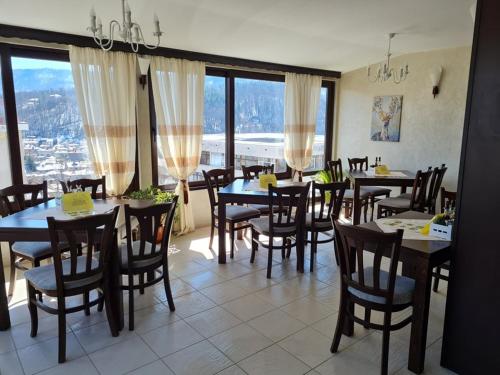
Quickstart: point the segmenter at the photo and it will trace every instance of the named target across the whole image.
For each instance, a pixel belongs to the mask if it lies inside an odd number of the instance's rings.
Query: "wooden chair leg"
[[[15,267],[16,256],[11,250],[10,252],[10,279],[9,284],[8,297],[12,297],[14,293],[15,288],[16,276],[16,265]]]
[[[286,257],[286,237],[283,237],[282,240],[282,244],[281,251],[282,259],[284,260]]]
[[[104,311],[103,310],[104,304],[104,293],[100,291],[98,291],[98,297],[99,299],[98,306],[97,310],[100,312]]]
[[[128,282],[129,302],[129,329],[130,331],[134,330],[134,288],[133,275],[129,273],[128,278]]]
[[[364,219],[365,223],[369,221],[367,221],[368,205],[369,205],[368,201],[365,201],[364,206]]]
[[[58,360],[59,363],[64,363],[66,360],[66,320],[65,303],[64,298],[58,298],[58,339],[59,341]]]
[[[211,224],[211,229],[209,245],[209,249],[212,250],[213,250],[213,241],[215,228],[215,224],[213,216],[212,215]]]
[[[371,309],[367,308],[365,308],[365,315],[364,322],[365,320],[364,328],[369,329],[369,325],[371,318]]]
[[[382,205],[381,207],[380,202],[377,209],[377,219],[380,219],[382,216]]]
[[[233,222],[232,224],[231,222],[229,226],[230,234],[230,239],[231,243],[230,248],[230,258],[233,259],[234,257],[235,236],[235,230]]]
[[[103,287],[103,291],[104,303],[106,310],[106,314],[110,330],[113,337],[117,337],[119,335],[119,331],[117,321],[116,323],[115,317],[112,310],[111,301],[111,294],[110,292],[111,288],[109,284],[110,284],[108,280],[105,280],[104,286]],[[119,292],[122,293],[122,291]]]
[[[269,237],[269,242],[268,257],[267,274],[267,278],[270,279],[271,277],[272,264],[273,246],[273,237]]]
[[[27,286],[28,302],[28,307],[30,315],[31,323],[31,328],[30,337],[36,337],[38,329],[38,318],[37,307],[34,301],[36,300],[36,292],[34,288],[32,287],[28,281],[26,281]]]
[[[317,251],[318,232],[311,232],[311,242],[310,261],[310,272],[313,272],[314,264],[315,254]]]
[[[287,238],[287,251],[286,258],[290,258],[292,248],[292,244],[291,239]]]
[[[142,296],[145,292],[144,285],[144,274],[140,273],[142,274],[139,274],[139,284],[140,288],[139,291]]]
[[[434,276],[433,291],[436,292],[438,291],[439,284],[439,280],[440,280],[439,276]],[[436,273],[437,275],[441,275],[441,267],[437,266],[439,267],[436,267]]]
[[[331,353],[335,353],[339,350],[338,349],[340,342],[344,325],[345,324],[346,310],[347,306],[345,298],[344,293],[341,293],[341,297],[336,327],[334,336],[331,347],[330,349]]]
[[[172,294],[169,277],[168,266],[168,261],[164,261],[163,268],[163,281],[166,295],[170,311],[175,311],[175,307]]]
[[[255,258],[255,254],[258,249],[258,245],[257,240],[258,242],[259,235],[252,226],[251,234],[252,236],[252,248],[250,260],[250,263],[254,263]]]
[[[89,307],[90,301],[90,293],[91,292],[87,291],[83,293],[83,297],[84,311],[85,315],[88,316],[90,315],[90,305]]]
[[[372,196],[370,201],[371,203],[371,216],[370,221],[373,221],[374,219],[375,203],[375,196]]]
[[[381,375],[388,375],[388,363],[389,351],[390,333],[391,313],[387,311],[384,315],[384,324],[383,335],[382,352]]]
[[[40,260],[36,259],[34,259],[32,263],[32,267],[40,267]],[[40,291],[40,293],[38,293],[38,300],[41,302],[43,302],[43,295]]]

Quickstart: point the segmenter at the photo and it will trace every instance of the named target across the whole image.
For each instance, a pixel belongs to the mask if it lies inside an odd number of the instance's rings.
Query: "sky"
[[[71,66],[69,62],[48,60],[43,60],[27,58],[13,57],[12,60],[12,66],[13,70],[18,69],[39,69],[43,68],[58,69],[71,70]]]

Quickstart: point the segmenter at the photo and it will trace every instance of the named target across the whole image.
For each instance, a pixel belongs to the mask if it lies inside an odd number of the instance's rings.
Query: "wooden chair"
[[[413,279],[397,275],[397,270],[401,246],[403,230],[399,230],[395,233],[384,233],[370,230],[356,226],[344,225],[335,220],[335,227],[340,260],[341,280],[341,292],[339,312],[335,333],[331,348],[332,353],[337,353],[345,324],[350,321],[361,324],[367,328],[382,330],[383,334],[381,374],[388,374],[388,361],[390,332],[402,328],[411,322],[412,315],[395,324],[391,323],[392,314],[412,306],[415,283]],[[371,323],[370,318],[371,309],[384,313],[383,324]],[[355,303],[365,308],[365,318],[363,319],[355,316],[354,310]],[[364,257],[364,248],[375,249],[373,260],[371,264]],[[389,271],[381,270],[381,261],[383,256],[390,259]]]
[[[122,290],[127,290],[129,298],[129,330],[134,330],[134,291],[138,289],[144,294],[144,288],[163,281],[170,311],[175,311],[175,307],[170,286],[168,263],[168,252],[170,239],[178,197],[176,196],[172,202],[154,205],[142,208],[135,208],[125,205],[125,217],[127,241],[125,245],[121,247],[121,258],[120,273],[128,277],[127,285],[122,285]],[[134,241],[132,224],[133,220],[138,223],[138,239]],[[137,274],[140,282],[135,286],[134,279]],[[144,281],[144,273],[149,276],[147,282]],[[162,269],[158,277],[155,277],[159,268]]]
[[[218,218],[218,201],[216,194],[220,189],[231,183],[233,174],[233,168],[227,168],[225,169],[215,169],[208,171],[202,170],[209,195],[211,210],[211,230],[209,247],[212,251],[213,240],[215,228],[218,228],[219,225],[224,225],[229,224],[229,230],[231,242],[230,257],[234,258],[234,243],[235,231],[242,230],[251,226],[248,224],[243,224],[250,219],[260,217],[261,213],[259,210],[249,207],[234,205],[226,205],[226,223],[219,223]]]
[[[344,182],[342,163],[340,157],[338,160],[332,160],[327,162],[328,169],[329,169],[332,176],[332,181],[337,182]],[[354,195],[354,190],[349,188],[345,191],[344,196],[343,204],[345,211],[345,216],[348,217],[352,216]],[[364,219],[367,223],[367,214],[369,201],[370,197],[369,193],[360,191],[360,203],[364,211]]]
[[[371,218],[372,222],[375,210],[375,204],[379,199],[376,198],[383,196],[387,198],[390,197],[391,189],[373,186],[360,186],[360,193],[364,194],[368,193],[369,197],[370,204],[371,210]],[[359,170],[359,171],[368,170],[368,156],[362,158],[348,158],[349,168],[350,171],[354,171]]]
[[[433,173],[430,169],[424,173],[420,170],[417,172],[411,194],[410,195],[410,199],[399,197],[386,198],[379,201],[378,204],[377,218],[385,217],[411,210],[425,212],[427,205],[427,188],[430,176]]]
[[[444,187],[441,187],[441,211],[444,212],[445,208],[448,206],[452,208],[456,208],[456,199],[457,193],[450,191],[446,191]],[[433,273],[434,280],[433,285],[433,291],[437,293],[439,285],[439,280],[449,281],[449,277],[441,273],[442,269],[450,271],[450,263],[451,262],[447,261],[440,266],[436,267]]]
[[[90,189],[92,199],[106,199],[106,179],[104,175],[100,178],[96,179],[88,179],[86,178],[73,180],[71,181],[69,180],[65,183],[64,181],[60,181],[63,191],[63,193],[67,193],[71,189],[75,189],[80,188],[84,191],[87,191],[87,189]],[[101,193],[97,193],[100,186],[101,188]]]
[[[446,165],[442,163],[441,167],[434,168],[430,181],[429,186],[429,191],[426,205],[428,213],[433,214],[433,216],[436,212],[436,208],[437,198],[440,191],[442,182],[447,169]]]
[[[297,235],[304,236],[304,229],[307,200],[311,182],[298,186],[275,187],[269,186],[269,207],[272,213],[267,217],[261,217],[248,220],[252,227],[252,252],[250,262],[253,263],[255,259],[255,253],[260,245],[268,250],[268,255],[267,278],[271,278],[272,262],[272,258],[273,250],[281,248],[283,260],[285,257],[285,248],[288,249],[288,257],[290,254],[291,248],[297,245]],[[274,245],[274,237],[282,238],[283,241],[281,246]],[[269,238],[267,245],[259,240],[259,235],[267,236]],[[274,213],[274,207],[278,207],[277,214]],[[299,259],[302,255],[297,254]]]
[[[59,352],[58,357],[59,363],[65,362],[66,356],[66,314],[88,309],[92,306],[105,302],[107,319],[113,336],[118,336],[118,326],[113,317],[110,302],[109,264],[111,252],[116,244],[115,224],[119,209],[118,205],[111,213],[97,215],[71,220],[55,220],[52,216],[47,219],[53,253],[53,264],[33,268],[25,272],[28,296],[28,304],[31,320],[31,337],[36,337],[38,328],[38,316],[37,307],[48,313],[58,315]],[[85,299],[82,305],[66,307],[66,297],[81,295],[88,295],[90,291],[98,289],[99,296],[91,302]],[[36,293],[42,293],[57,300],[57,308],[52,307],[36,300]],[[78,256],[78,245],[83,241],[87,244],[85,256]],[[99,252],[94,251],[99,243]],[[64,250],[65,258],[61,257]]]
[[[8,295],[11,298],[15,290],[16,274],[16,270],[20,270],[24,271],[29,270],[21,263],[24,261],[29,261],[32,268],[40,266],[41,261],[52,257],[52,248],[50,242],[29,242],[19,241],[9,243],[10,261],[10,279]],[[45,180],[42,184],[31,184],[14,185],[0,190],[0,198],[3,208],[2,216],[10,215],[41,203],[48,202],[47,182]]]
[[[317,250],[317,245],[330,242],[335,240],[334,230],[331,218],[338,219],[341,211],[344,193],[349,185],[347,178],[345,182],[321,183],[312,182],[311,212],[306,214],[305,229],[306,227],[306,237],[307,239],[307,233],[311,233],[311,239],[305,242],[311,244],[310,267],[310,271],[313,272],[314,257]],[[318,238],[321,232],[327,239],[319,240]],[[335,255],[338,263],[338,256],[335,250]]]
[[[259,165],[247,166],[242,166],[243,178],[247,180],[253,180],[254,178],[258,178],[260,174],[274,174],[274,164],[266,166]],[[258,204],[251,204],[247,206],[256,209],[260,211],[262,215],[267,215],[270,213],[268,205]]]

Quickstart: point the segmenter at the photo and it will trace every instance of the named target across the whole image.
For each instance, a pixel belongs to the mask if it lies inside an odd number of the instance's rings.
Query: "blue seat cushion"
[[[412,300],[415,287],[415,280],[404,276],[396,275],[393,302],[394,305],[398,305],[410,303]],[[385,305],[386,301],[385,297],[377,296],[366,293],[354,288],[355,287],[348,286],[348,291],[355,296],[366,301]],[[365,286],[373,287],[373,267],[368,267],[364,269],[364,278]],[[388,288],[389,273],[383,270],[380,270],[379,288],[386,289]],[[358,279],[358,273],[354,273],[352,277],[356,282]]]
[[[25,279],[30,281],[33,286],[37,289],[52,291],[56,291],[57,289],[55,271],[53,263],[45,266],[36,267],[29,270],[25,271],[24,275]],[[87,256],[79,256],[77,259],[77,273],[85,272]],[[63,274],[69,274],[71,269],[71,259],[67,259],[62,262]],[[92,257],[91,265],[91,269],[94,269],[98,267],[98,261]]]
[[[12,245],[12,250],[16,253],[24,257],[29,258],[43,258],[52,256],[53,251],[50,242],[26,242],[20,241],[22,242],[14,242]]]
[[[226,220],[244,220],[252,218],[259,217],[261,213],[260,211],[254,208],[236,205],[226,205]],[[218,208],[214,208],[214,214],[217,218],[218,214]]]
[[[132,268],[136,267],[142,267],[158,263],[162,261],[162,253],[160,252],[161,244],[156,244],[155,251],[157,255],[147,259],[148,260],[142,260],[136,259],[132,264]],[[129,268],[129,264],[127,244],[125,243],[120,247],[121,255],[121,267],[123,271]],[[132,254],[135,258],[135,256],[139,256],[140,252],[140,241],[132,241]],[[144,256],[148,256],[151,255],[152,247],[152,243],[145,241]]]
[[[378,202],[379,206],[388,207],[386,208],[403,209],[408,209],[409,211],[410,205],[410,199],[403,198],[397,197],[390,197],[392,198],[387,198],[383,199]]]
[[[360,192],[363,193],[367,193],[372,195],[375,196],[387,195],[391,193],[391,189],[378,187],[376,186],[361,186],[360,188]]]
[[[258,218],[250,219],[249,222],[257,232],[266,236],[269,236],[270,232],[269,225],[269,217],[260,217]],[[274,235],[278,237],[282,236],[283,237],[294,235],[296,232],[296,226],[293,224],[289,226],[279,227],[274,226],[273,231],[274,229]],[[277,217],[273,222],[276,222]],[[285,220],[283,218],[283,223]]]

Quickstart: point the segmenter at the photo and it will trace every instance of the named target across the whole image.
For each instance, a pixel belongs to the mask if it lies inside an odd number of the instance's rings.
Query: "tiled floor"
[[[177,375],[216,374],[226,375],[253,374],[271,375],[286,374],[378,374],[380,366],[381,333],[356,326],[354,337],[342,337],[339,354],[332,355],[329,350],[337,317],[339,290],[338,272],[330,245],[320,246],[315,273],[297,274],[295,259],[281,263],[280,253],[276,251],[272,280],[266,280],[266,251],[260,251],[254,266],[249,263],[249,240],[238,241],[235,259],[225,265],[218,265],[215,254],[207,249],[208,228],[203,228],[187,236],[175,239],[175,249],[169,257],[176,308],[175,314],[169,312],[161,284],[146,291],[145,295],[136,295],[135,331],[124,329],[116,339],[110,335],[105,316],[93,309],[90,318],[81,313],[69,315],[67,327],[68,361],[62,365],[57,365],[57,319],[41,311],[38,337],[29,338],[29,315],[25,300],[25,282],[20,278],[17,283],[15,297],[11,306],[12,330],[0,333],[0,374],[149,374]],[[451,373],[439,366],[446,286],[443,282],[439,293],[432,293],[425,374],[440,374]],[[406,369],[408,353],[409,327],[391,334],[390,373],[399,375],[409,373]]]

